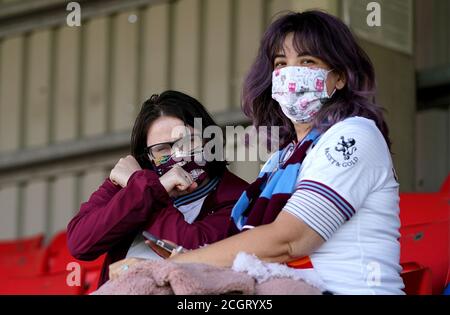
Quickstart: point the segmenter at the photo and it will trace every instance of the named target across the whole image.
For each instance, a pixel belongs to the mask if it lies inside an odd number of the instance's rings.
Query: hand
[[[142,169],[139,164],[133,156],[129,155],[127,157],[121,158],[112,170],[110,174],[110,179],[115,185],[119,185],[124,188],[127,184],[129,179],[134,172]]]
[[[181,249],[180,251],[177,251],[177,248],[181,248],[179,246],[172,242],[165,240],[163,241],[165,242],[175,247],[177,247],[171,253],[155,244],[153,241],[148,240],[144,242],[155,252],[160,256],[165,259],[173,257],[178,254],[186,252],[186,249],[182,248]]]
[[[131,266],[143,261],[144,261],[144,259],[138,258],[128,258],[121,260],[114,263],[109,266],[109,278],[111,279],[115,279],[120,275],[128,270]]]
[[[162,176],[160,177],[160,181],[166,190],[170,197],[176,197],[190,193],[195,190],[198,186],[196,182],[194,182],[192,176],[182,168],[176,164],[174,167]]]

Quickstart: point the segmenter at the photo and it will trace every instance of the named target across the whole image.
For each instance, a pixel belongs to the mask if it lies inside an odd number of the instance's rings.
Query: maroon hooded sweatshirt
[[[82,204],[79,213],[69,222],[67,234],[69,250],[74,257],[81,260],[94,260],[106,252],[106,258],[99,281],[99,286],[109,279],[109,265],[126,257],[128,250],[137,234],[145,230],[159,238],[169,240],[188,249],[192,249],[221,240],[227,236],[231,210],[239,197],[249,184],[226,169],[215,189],[206,198],[198,216],[192,224],[186,222],[182,213],[175,208],[172,200],[160,182],[157,174],[150,170],[141,170],[135,172],[130,178],[125,189],[115,185],[108,179],[93,193],[88,201]]]

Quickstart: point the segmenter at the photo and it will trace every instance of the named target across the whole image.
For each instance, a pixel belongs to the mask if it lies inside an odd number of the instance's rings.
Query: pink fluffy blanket
[[[249,255],[243,254],[239,263],[235,262],[232,268],[221,268],[203,264],[179,264],[167,261],[144,261],[135,265],[115,279],[107,282],[92,294],[97,295],[131,294],[148,295],[174,294],[181,295],[195,295],[239,294],[250,295],[299,294],[321,294],[320,285],[313,284],[307,279],[301,279],[297,276],[293,276],[289,271],[276,266],[277,272],[270,271],[276,264],[265,264]],[[249,263],[253,266],[250,271],[247,267]]]

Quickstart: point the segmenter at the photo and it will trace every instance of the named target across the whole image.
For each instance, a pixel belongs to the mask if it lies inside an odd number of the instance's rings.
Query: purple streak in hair
[[[382,133],[390,149],[391,146],[388,128],[383,115],[383,110],[375,101],[376,86],[374,68],[368,56],[357,43],[350,30],[341,20],[324,12],[318,11],[306,11],[302,13],[290,12],[276,19],[268,28],[262,38],[257,57],[249,71],[244,83],[242,101],[242,108],[244,113],[253,120],[254,127],[265,126],[280,126],[280,148],[296,139],[295,129],[291,121],[283,114],[279,105],[271,96],[272,80],[275,55],[283,50],[283,46],[286,36],[290,33],[294,33],[294,46],[299,54],[307,54],[323,60],[331,69],[345,76],[346,82],[345,87],[341,90],[336,91],[332,98],[325,103],[313,121],[313,125],[324,132],[333,125],[349,117],[360,116],[373,120]]]

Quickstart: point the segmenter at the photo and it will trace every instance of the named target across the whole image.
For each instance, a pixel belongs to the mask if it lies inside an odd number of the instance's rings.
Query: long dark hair
[[[150,125],[158,118],[162,116],[168,116],[177,118],[183,121],[188,126],[194,127],[194,119],[199,117],[202,121],[202,135],[205,128],[209,126],[218,126],[201,103],[193,97],[177,91],[168,90],[160,94],[154,94],[149,99],[144,102],[138,115],[135,121],[131,136],[131,154],[138,162],[142,168],[153,169],[153,167],[144,151],[147,145],[147,136]],[[227,163],[226,161],[215,160],[207,163],[208,173],[212,176],[221,176],[226,167]],[[224,138],[214,140],[220,145],[224,145]]]
[[[354,116],[361,116],[373,120],[383,135],[390,149],[391,145],[388,127],[383,116],[383,109],[376,104],[375,95],[376,91],[375,74],[373,66],[368,56],[357,43],[348,27],[339,19],[326,13],[312,10],[301,13],[289,12],[276,19],[268,28],[263,36],[257,57],[245,80],[243,89],[242,106],[244,113],[253,120],[255,127],[266,125],[271,126],[280,126],[280,148],[297,138],[293,124],[283,113],[279,105],[271,96],[272,80],[275,55],[282,50],[286,36],[290,33],[294,34],[294,46],[299,54],[307,54],[322,60],[338,73],[345,76],[346,80],[345,87],[335,93],[331,99],[326,102],[314,119],[313,126],[324,132],[334,124],[346,118]]]

